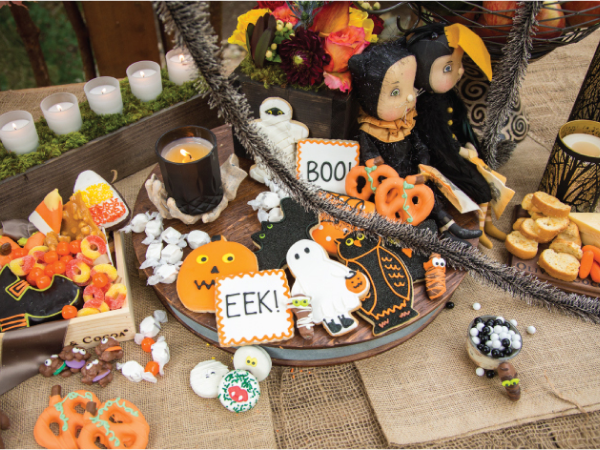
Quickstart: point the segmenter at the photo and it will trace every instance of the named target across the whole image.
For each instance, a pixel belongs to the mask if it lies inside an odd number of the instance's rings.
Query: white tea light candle
[[[127,75],[132,92],[135,97],[144,102],[155,100],[162,93],[162,81],[160,71],[160,67],[156,62],[150,61],[141,61],[130,65],[127,69]]]
[[[591,134],[579,133],[574,133],[564,137],[562,139],[565,144],[574,151],[585,156],[595,157],[596,158],[600,157],[600,138]]]
[[[91,109],[97,114],[101,115],[112,114],[121,114],[123,110],[123,105],[119,83],[117,79],[112,77],[98,77],[90,81],[83,87]]]
[[[195,80],[198,76],[198,72],[190,54],[179,49],[173,49],[166,54],[166,58],[169,80],[180,86],[185,82]]]
[[[162,157],[169,161],[177,163],[188,163],[196,161],[205,157],[212,151],[213,146],[211,142],[205,139],[198,137],[187,137],[176,140],[165,146],[161,153]]]
[[[0,116],[0,140],[6,149],[11,152],[18,154],[27,154],[37,149],[39,141],[37,133],[32,115],[26,111],[11,111]]]
[[[61,135],[77,131],[82,127],[82,119],[78,104],[77,97],[70,93],[56,93],[46,98],[41,102],[40,107],[47,122],[50,129],[58,135]]]

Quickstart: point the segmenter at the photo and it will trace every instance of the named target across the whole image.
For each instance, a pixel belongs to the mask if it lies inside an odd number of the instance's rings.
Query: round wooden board
[[[311,341],[306,341],[297,333],[293,339],[283,342],[263,346],[270,354],[275,364],[299,366],[312,366],[336,364],[354,361],[375,355],[398,345],[415,335],[431,322],[442,310],[466,274],[448,269],[446,275],[446,293],[437,301],[432,302],[427,298],[423,281],[415,284],[413,308],[420,314],[415,320],[400,328],[375,338],[372,333],[372,325],[355,314],[359,322],[358,328],[347,334],[336,338],[331,336],[320,326],[315,327],[315,335]],[[164,220],[164,229],[170,226],[183,233],[188,233],[195,229],[203,230],[210,235],[221,234],[231,241],[238,242],[250,248],[256,248],[250,236],[261,229],[255,211],[246,203],[268,188],[248,177],[241,184],[236,198],[223,212],[217,221],[205,224],[201,222],[190,226],[184,224],[178,220]],[[208,342],[231,353],[235,352],[236,348],[228,347],[219,347],[215,314],[195,313],[185,308],[179,300],[176,290],[176,283],[168,284],[158,283],[154,288],[160,300],[185,327]],[[231,128],[227,125],[212,130],[217,137],[220,164],[224,162],[233,151]],[[133,215],[156,210],[149,198],[143,185],[137,197]],[[147,246],[141,242],[146,237],[144,233],[133,233],[133,245],[139,263],[144,262]],[[457,223],[466,228],[475,229],[477,225],[477,219],[474,213],[461,215],[451,210]],[[250,160],[240,159],[240,167],[248,172],[251,164]],[[151,173],[161,178],[158,164]],[[153,274],[153,268],[143,270],[147,278]],[[188,248],[184,248],[184,258],[192,251]],[[293,277],[288,277],[291,285],[293,281]],[[477,239],[472,242],[476,245]]]

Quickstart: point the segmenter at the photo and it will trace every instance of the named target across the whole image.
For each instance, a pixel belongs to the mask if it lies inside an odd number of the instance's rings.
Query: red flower
[[[242,402],[246,402],[248,399],[248,392],[244,389],[238,386],[233,386],[228,388],[228,393],[230,397],[233,401],[241,403]]]
[[[267,8],[273,11],[277,8],[283,5],[285,5],[285,1],[257,1],[257,5],[254,9],[260,9]]]
[[[280,20],[285,23],[292,23],[292,25],[296,25],[298,22],[298,18],[295,17],[292,12],[286,4],[280,6],[274,10],[273,10],[272,14],[276,19]]]
[[[281,67],[286,74],[288,83],[304,86],[320,84],[323,80],[323,67],[330,62],[330,58],[325,52],[318,34],[314,32],[308,31],[301,28],[297,30],[295,35],[288,40],[283,41],[277,49],[282,60]]]
[[[379,35],[383,30],[384,26],[384,22],[380,17],[380,16],[372,14],[369,14],[369,19],[373,20],[374,24],[374,28],[373,29],[372,34]]]

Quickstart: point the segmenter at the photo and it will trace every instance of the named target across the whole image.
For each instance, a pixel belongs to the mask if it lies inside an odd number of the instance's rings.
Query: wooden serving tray
[[[316,326],[314,338],[310,341],[306,341],[297,333],[292,340],[264,346],[276,364],[302,366],[328,365],[353,361],[375,355],[398,345],[415,335],[431,322],[442,310],[466,274],[448,269],[446,277],[447,292],[440,300],[432,302],[426,296],[423,282],[415,284],[413,308],[420,313],[418,319],[401,328],[375,338],[372,333],[372,326],[357,315],[359,326],[348,334],[333,338],[321,326]],[[248,177],[242,183],[239,189],[237,198],[232,202],[217,221],[206,224],[200,222],[189,227],[178,220],[164,220],[165,229],[170,226],[184,234],[196,229],[200,229],[212,236],[216,234],[224,235],[228,240],[238,242],[252,249],[256,248],[250,236],[261,229],[256,213],[247,203],[268,188]],[[165,306],[183,325],[206,341],[218,347],[216,319],[214,314],[195,313],[186,309],[179,300],[176,290],[176,284],[159,284],[154,286],[158,297]],[[227,125],[211,130],[215,133],[218,143],[219,159],[222,164],[233,151],[231,128]],[[147,195],[146,189],[143,185],[137,197],[133,215],[156,210]],[[140,265],[144,261],[147,247],[140,242],[146,237],[145,233],[133,234],[133,246]],[[456,222],[465,227],[477,228],[476,214],[459,215],[454,210]],[[248,172],[252,162],[241,158],[240,167]],[[146,277],[152,275],[153,269],[144,269]],[[158,166],[151,172],[161,178]],[[224,347],[223,350],[233,353],[235,348]],[[184,258],[191,252],[187,247],[184,251]],[[294,278],[288,277],[291,285]]]
[[[519,270],[535,276],[539,279],[547,282],[565,291],[585,295],[592,297],[600,297],[600,285],[592,281],[589,277],[583,280],[578,277],[575,281],[571,282],[556,279],[545,272],[538,264],[539,256],[543,250],[549,248],[549,244],[539,244],[538,254],[533,259],[525,260],[509,253],[509,265],[515,267]],[[513,224],[519,217],[530,217],[526,210],[520,206],[516,206],[514,213]]]

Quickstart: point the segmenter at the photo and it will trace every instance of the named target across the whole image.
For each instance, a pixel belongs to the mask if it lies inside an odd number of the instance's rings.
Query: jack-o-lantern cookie
[[[258,271],[258,262],[255,254],[243,245],[235,242],[230,242],[220,236],[214,236],[211,242],[196,249],[187,256],[180,269],[177,281],[177,292],[180,300],[185,307],[194,312],[215,313],[215,278],[220,277]]]

